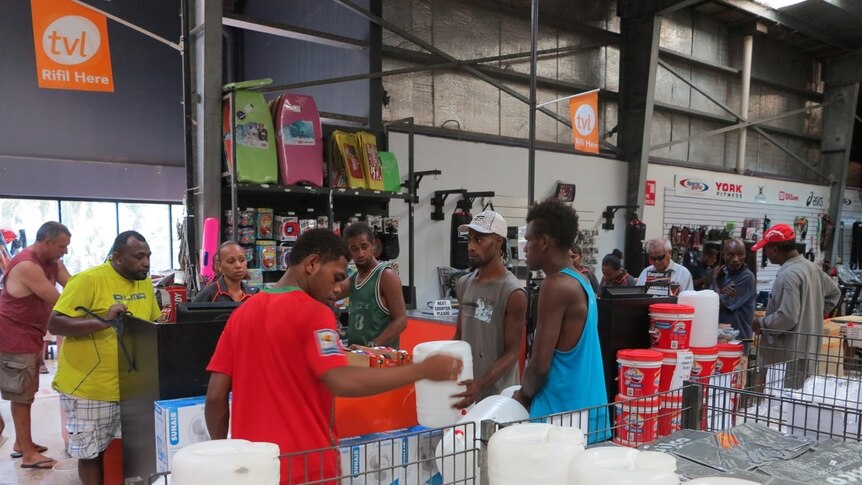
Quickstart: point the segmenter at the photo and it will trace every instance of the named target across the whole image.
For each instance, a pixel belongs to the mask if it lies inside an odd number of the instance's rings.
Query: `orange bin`
[[[339,437],[349,437],[415,426],[418,424],[416,410],[416,402],[413,384],[373,396],[358,398],[346,398],[336,397],[335,402],[335,424]]]

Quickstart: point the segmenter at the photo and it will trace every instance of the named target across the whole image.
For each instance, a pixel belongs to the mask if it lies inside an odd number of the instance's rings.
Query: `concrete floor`
[[[45,455],[59,461],[68,459],[61,432],[59,399],[56,392],[50,387],[56,368],[56,360],[46,360],[50,374],[40,375],[40,389],[36,396],[32,409],[32,433],[34,441],[49,448]],[[14,430],[8,401],[0,401],[0,412],[6,425],[2,435],[7,439],[0,449],[0,485],[80,485],[76,471],[63,472],[48,470],[20,469],[21,460],[10,458],[14,442]],[[63,464],[75,470],[74,462],[63,462]]]

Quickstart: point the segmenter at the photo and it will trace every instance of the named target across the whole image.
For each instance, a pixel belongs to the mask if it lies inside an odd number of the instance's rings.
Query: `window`
[[[147,240],[152,254],[150,258],[150,271],[160,271],[171,268],[171,233],[169,229],[170,221],[170,206],[163,204],[129,203],[118,203],[119,232],[133,230],[138,232]]]
[[[110,202],[61,201],[61,223],[67,226],[72,234],[71,243],[64,261],[70,273],[74,274],[89,268],[105,262],[108,258],[113,241],[117,234],[117,204]]]
[[[12,199],[0,199],[0,228],[9,230],[17,233],[21,230],[25,231],[27,246],[35,242],[37,230],[46,221],[60,221],[58,201],[44,200]]]
[[[178,258],[180,243],[177,237],[176,223],[183,221],[184,209],[182,205],[172,204],[19,199],[0,198],[0,228],[17,232],[22,228],[25,232],[28,245],[35,242],[36,232],[43,223],[49,221],[58,221],[67,226],[72,234],[69,252],[63,259],[71,275],[106,261],[116,235],[121,231],[134,230],[142,234],[147,240],[153,253],[151,259],[151,271],[155,272],[179,267]]]

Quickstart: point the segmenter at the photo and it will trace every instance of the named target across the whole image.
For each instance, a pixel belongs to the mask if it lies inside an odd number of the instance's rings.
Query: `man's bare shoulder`
[[[582,300],[585,298],[583,291],[579,291],[579,283],[573,278],[561,272],[559,272],[547,277],[546,277],[541,286],[541,290],[542,294],[553,298],[559,298],[563,301]]]
[[[33,261],[25,260],[16,264],[8,274],[8,278],[13,279],[13,278],[18,279],[20,278],[28,280],[39,279],[45,279],[45,275],[40,266]]]

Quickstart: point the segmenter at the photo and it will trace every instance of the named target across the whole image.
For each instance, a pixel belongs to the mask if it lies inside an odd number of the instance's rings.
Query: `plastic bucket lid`
[[[659,303],[649,305],[649,313],[675,314],[695,314],[695,308],[691,306],[687,305],[664,303]]]
[[[656,350],[642,349],[625,349],[617,352],[617,359],[622,360],[640,362],[656,362],[661,363],[665,356],[660,352]]]
[[[695,359],[703,360],[716,357],[718,352],[717,345],[712,347],[692,347],[689,349],[694,355]]]
[[[677,360],[679,350],[686,351],[689,349],[672,350],[670,349],[655,349],[663,354],[663,363],[668,364],[675,364]]]
[[[741,353],[744,351],[744,347],[742,343],[737,344],[733,343],[725,343],[716,345],[718,353]]]
[[[632,408],[640,410],[642,409],[657,408],[654,412],[658,412],[657,409],[660,405],[660,396],[655,395],[648,397],[629,397],[621,394],[617,394],[615,400],[616,405],[621,405],[627,408]],[[648,410],[643,412],[649,412]]]

